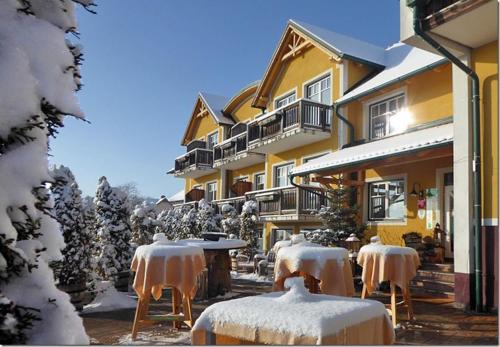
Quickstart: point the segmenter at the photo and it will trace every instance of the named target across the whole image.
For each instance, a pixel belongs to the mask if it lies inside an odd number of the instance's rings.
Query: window
[[[289,185],[289,181],[288,177],[294,165],[293,163],[277,166],[274,169],[274,187],[285,187]]]
[[[261,190],[265,189],[265,173],[261,173],[259,174],[255,174],[254,177],[254,190]]]
[[[207,189],[206,200],[209,202],[216,200],[217,190],[217,182],[212,182],[214,183],[207,183]]]
[[[216,132],[207,136],[207,148],[211,150],[218,142],[218,132]]]
[[[277,100],[276,101],[276,108],[279,108],[287,105],[295,101],[296,97],[295,92],[294,92],[290,94]]]
[[[309,84],[306,88],[306,95],[308,99],[324,104],[331,105],[331,79],[330,75],[323,78],[313,83]]]
[[[404,180],[393,180],[389,181],[385,181],[370,183],[368,187],[369,201],[369,220],[403,220],[405,217],[406,208],[404,192]]]
[[[404,93],[400,95],[387,99],[381,102],[376,103],[369,106],[370,130],[370,139],[376,139],[406,130],[408,124],[408,120],[404,119],[402,111],[404,107],[405,98]]]
[[[277,241],[288,240],[290,239],[290,237],[293,233],[294,232],[290,229],[273,229],[271,233],[271,242],[270,249],[272,249],[272,248]]]

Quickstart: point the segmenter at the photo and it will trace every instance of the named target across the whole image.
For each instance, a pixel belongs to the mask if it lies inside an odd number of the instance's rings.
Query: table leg
[[[392,322],[394,327],[396,327],[397,322],[396,315],[396,285],[395,283],[391,281],[390,283],[391,299],[391,308]]]
[[[365,284],[363,284],[361,296],[361,299],[365,299],[367,292],[367,288]]]
[[[171,288],[172,306],[172,312],[174,315],[179,313],[178,309],[179,305],[179,299],[178,290],[174,287]],[[174,319],[173,324],[173,328],[179,328],[180,326],[180,324],[176,321]]]
[[[409,286],[409,284],[407,284],[406,287],[403,292],[404,294],[404,299],[407,306],[408,316],[408,320],[412,320],[414,317],[413,309],[412,304],[410,291]]]
[[[193,325],[192,314],[191,300],[189,296],[183,295],[183,305],[184,321],[191,329]]]
[[[143,302],[143,300],[139,298],[137,304],[135,316],[132,329],[132,333],[131,337],[134,341],[137,335],[140,317],[140,313],[142,308]]]

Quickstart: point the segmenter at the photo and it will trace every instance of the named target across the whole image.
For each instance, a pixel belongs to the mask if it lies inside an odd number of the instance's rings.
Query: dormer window
[[[405,105],[405,94],[401,94],[373,104],[369,105],[370,135],[370,139],[376,139],[402,132],[403,128],[402,119],[401,120]]]

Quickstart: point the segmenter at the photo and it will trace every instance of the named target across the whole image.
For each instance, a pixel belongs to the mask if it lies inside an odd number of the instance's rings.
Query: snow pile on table
[[[111,281],[102,281],[97,283],[96,288],[97,294],[94,300],[89,304],[84,306],[83,313],[100,312],[112,311],[122,309],[128,309],[136,307],[136,301],[132,298],[124,293],[117,291]]]
[[[388,322],[391,322],[384,305],[378,301],[320,294],[309,294],[305,300],[292,300],[283,302],[282,297],[289,293],[283,292],[274,292],[266,294],[225,301],[214,304],[205,309],[195,323],[193,330],[213,330],[215,326],[222,326],[226,324],[236,324],[256,329],[257,334],[260,328],[275,331],[279,334],[288,333],[298,336],[310,336],[317,337],[319,343],[322,337],[335,334],[347,327],[355,325],[383,315]],[[237,331],[231,332],[226,333],[237,338],[245,338],[245,336],[237,336]]]
[[[237,239],[220,239],[217,241],[207,241],[200,239],[187,239],[183,240],[179,240],[175,243],[180,244],[191,245],[200,247],[204,249],[233,249],[245,247],[247,243],[243,240]]]
[[[415,249],[408,247],[395,246],[378,244],[379,243],[372,243],[374,244],[369,244],[362,247],[361,248],[358,254],[358,258],[362,253],[377,253],[385,255],[416,255],[418,254]]]
[[[150,259],[154,257],[162,257],[166,259],[173,257],[177,257],[194,256],[199,255],[203,256],[203,250],[195,245],[187,244],[183,244],[176,242],[171,242],[167,241],[159,240],[150,245],[144,245],[138,247],[135,253],[134,258]]]
[[[81,318],[76,313],[68,295],[58,290],[54,283],[54,275],[47,263],[62,259],[61,249],[65,246],[59,224],[52,217],[54,203],[45,184],[52,181],[48,168],[47,156],[49,139],[57,133],[66,115],[84,117],[74,92],[81,87],[79,65],[81,61],[81,48],[66,40],[66,32],[76,32],[77,25],[75,15],[74,2],[67,0],[5,0],[0,2],[0,253],[0,344],[88,344],[89,340],[84,330]],[[78,0],[82,4],[88,6],[93,0]]]
[[[290,290],[276,300],[278,300],[283,303],[289,304],[293,303],[297,303],[309,301],[312,297],[308,290],[305,286],[303,277],[293,277],[285,280],[284,285],[285,289],[289,289]]]

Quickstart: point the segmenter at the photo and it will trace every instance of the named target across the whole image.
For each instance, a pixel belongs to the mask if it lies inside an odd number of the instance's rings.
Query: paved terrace
[[[427,297],[414,297],[413,301],[416,320],[408,322],[405,310],[401,308],[398,318],[400,326],[396,331],[396,344],[405,345],[498,345],[498,315],[482,315],[467,313],[453,307],[451,299],[442,299]],[[134,314],[134,310],[128,309],[110,312],[96,313],[82,315],[87,332],[91,339],[91,344],[125,344],[166,345],[172,344],[179,345],[190,345],[189,329],[173,330],[170,322],[145,328],[140,332],[136,341],[132,343],[130,336]],[[197,318],[206,307],[218,301],[258,294],[271,291],[271,284],[239,279],[232,279],[233,291],[225,298],[219,298],[206,301],[193,303],[193,316]],[[155,313],[161,313],[170,312],[170,297],[164,296],[159,302],[151,301],[150,312]],[[381,292],[380,295],[369,297],[389,303],[389,296]]]

